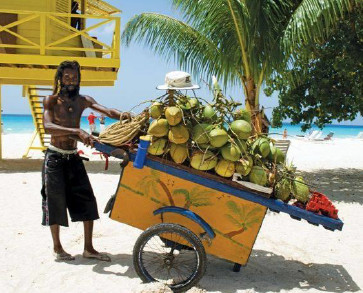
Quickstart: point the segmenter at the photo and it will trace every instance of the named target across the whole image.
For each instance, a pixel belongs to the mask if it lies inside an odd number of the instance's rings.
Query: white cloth
[[[71,150],[64,150],[59,148],[52,145],[49,145],[48,149],[54,151],[55,151],[64,155],[77,154],[77,149]]]

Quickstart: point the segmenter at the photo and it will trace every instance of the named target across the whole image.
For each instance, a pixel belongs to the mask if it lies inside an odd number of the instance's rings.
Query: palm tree
[[[160,178],[160,174],[157,170],[151,169],[150,175],[148,175],[142,178],[138,183],[139,186],[145,195],[149,195],[150,192],[152,192],[158,197],[160,197],[160,193],[157,184],[159,184],[159,185],[165,193],[171,206],[175,206],[175,204],[172,196],[167,186]]]
[[[185,197],[185,201],[184,208],[188,209],[192,206],[196,207],[212,205],[210,201],[210,197],[213,193],[207,190],[198,188],[199,187],[195,187],[189,192],[188,190],[184,189],[177,189],[173,191],[173,195],[182,195]]]
[[[133,17],[127,24],[122,36],[123,41],[128,45],[133,41],[142,42],[169,61],[173,59],[181,67],[186,70],[190,70],[194,75],[209,76],[213,75],[224,81],[224,85],[242,85],[244,91],[246,108],[253,114],[253,124],[257,132],[261,132],[261,117],[259,97],[263,83],[275,70],[293,62],[291,55],[295,48],[309,42],[313,42],[325,36],[338,18],[342,17],[344,12],[351,9],[358,0],[273,0],[266,1],[255,0],[171,0],[174,7],[180,11],[185,22],[168,16],[154,13],[144,13]]]
[[[261,221],[262,213],[261,215],[262,210],[261,207],[256,207],[250,210],[247,210],[245,205],[238,205],[232,201],[228,201],[227,206],[231,213],[224,216],[238,229],[224,234],[226,237],[231,238],[242,233],[255,224]]]

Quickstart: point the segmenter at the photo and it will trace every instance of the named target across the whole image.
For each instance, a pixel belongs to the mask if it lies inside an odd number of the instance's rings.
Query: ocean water
[[[16,133],[30,133],[34,131],[34,127],[32,117],[31,115],[25,115],[3,114],[2,117],[2,127],[3,133],[7,134]],[[325,127],[322,131],[322,137],[326,136],[330,132],[334,133],[333,137],[342,138],[352,138],[357,136],[361,132],[363,132],[363,125],[359,126],[337,125],[330,125]],[[298,125],[291,125],[285,122],[281,128],[270,128],[270,133],[275,134],[282,134],[285,128],[289,136],[303,135],[307,134],[301,131],[301,127]],[[81,122],[81,128],[87,131],[89,129],[88,124],[87,117],[82,117]],[[117,121],[106,117],[106,126]],[[99,131],[99,122],[100,121],[96,120],[97,131]],[[307,132],[309,132],[312,130],[320,130],[316,127],[314,127]]]
[[[19,133],[31,133],[34,131],[34,127],[33,120],[31,115],[24,115],[6,114],[2,114],[2,130],[4,134]],[[81,118],[81,128],[87,131],[89,130],[88,121],[86,116]],[[106,118],[105,121],[106,126],[117,121],[109,118]],[[98,132],[100,128],[98,119],[96,122]]]

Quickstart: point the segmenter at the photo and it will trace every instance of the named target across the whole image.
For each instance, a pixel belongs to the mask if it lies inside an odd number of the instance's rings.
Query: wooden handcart
[[[106,211],[110,211],[110,218],[145,231],[138,238],[134,247],[133,258],[136,272],[144,282],[160,281],[166,284],[176,292],[184,291],[193,286],[202,278],[206,268],[206,254],[210,254],[234,263],[233,271],[239,271],[240,267],[247,263],[267,210],[286,213],[296,220],[303,219],[316,226],[320,225],[329,230],[342,230],[343,221],[312,213],[271,198],[269,194],[243,186],[238,183],[151,156],[146,158],[143,169],[134,168],[131,162],[135,160],[136,153],[121,150],[104,144],[96,143],[95,147],[102,152],[119,158],[123,160],[120,178],[116,193],[107,204]]]

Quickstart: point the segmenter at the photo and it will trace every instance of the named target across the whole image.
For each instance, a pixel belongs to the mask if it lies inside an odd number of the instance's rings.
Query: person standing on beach
[[[283,133],[283,137],[281,138],[286,139],[287,139],[287,129],[284,129]]]
[[[87,118],[89,123],[90,131],[91,134],[96,131],[96,127],[95,120],[97,118],[92,111],[89,116]]]
[[[99,116],[100,126],[100,132],[102,132],[105,128],[105,117],[102,113],[100,117]]]
[[[64,250],[60,240],[60,226],[68,227],[67,208],[73,223],[82,221],[84,225],[84,246],[83,257],[106,261],[110,261],[109,255],[100,253],[94,249],[92,241],[93,225],[94,220],[99,219],[96,200],[87,174],[81,158],[77,152],[77,139],[81,140],[86,146],[93,146],[96,139],[80,128],[81,115],[86,108],[90,108],[107,116],[114,119],[130,119],[130,114],[107,108],[97,103],[92,97],[79,94],[81,77],[80,66],[77,61],[64,61],[59,65],[55,77],[54,94],[43,99],[44,109],[43,120],[45,132],[51,135],[51,143],[46,152],[42,172],[42,225],[50,227],[53,243],[54,253],[57,260],[74,260],[74,258]]]

